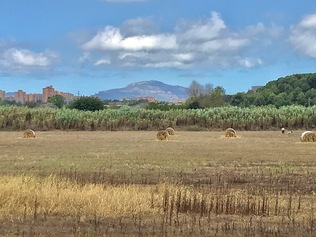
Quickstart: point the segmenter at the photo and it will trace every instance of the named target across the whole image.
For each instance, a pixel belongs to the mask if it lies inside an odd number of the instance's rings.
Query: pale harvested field
[[[296,131],[292,134],[282,134],[278,131],[267,131],[255,132],[237,131],[237,138],[224,138],[224,132],[189,132],[179,131],[167,141],[157,141],[155,131],[103,132],[67,132],[55,131],[53,132],[36,132],[37,137],[25,139],[22,132],[0,132],[0,172],[8,173],[23,172],[41,172],[48,173],[71,169],[80,172],[95,172],[100,171],[108,173],[155,172],[169,173],[177,172],[190,173],[198,171],[206,172],[214,167],[220,168],[224,167],[244,168],[256,166],[272,166],[277,168],[297,166],[310,172],[314,171],[312,164],[316,163],[316,143],[301,143],[299,138],[302,131]]]
[[[283,134],[279,131],[237,131],[237,138],[226,138],[223,131],[199,132],[178,131],[167,141],[158,141],[156,137],[157,131],[91,132],[71,131],[50,131],[48,132],[36,132],[37,137],[25,139],[22,132],[0,132],[0,212],[0,236],[170,236],[300,236],[316,236],[315,224],[316,220],[315,196],[316,188],[316,143],[300,143],[301,131],[295,131],[291,134]],[[67,178],[71,183],[60,181],[54,177]]]

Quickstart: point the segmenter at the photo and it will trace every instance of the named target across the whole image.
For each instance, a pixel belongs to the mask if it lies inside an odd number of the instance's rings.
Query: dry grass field
[[[109,132],[50,131],[48,132],[36,132],[36,138],[23,138],[23,132],[0,132],[0,236],[244,236],[316,236],[316,230],[316,146],[315,142],[304,143],[300,142],[301,131],[295,131],[291,134],[283,134],[279,131],[237,131],[237,137],[226,138],[223,131],[202,132],[186,131],[178,131],[166,141],[157,140],[155,131],[121,131]]]

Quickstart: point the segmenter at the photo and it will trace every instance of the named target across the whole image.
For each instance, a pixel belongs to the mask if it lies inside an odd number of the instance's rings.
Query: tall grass
[[[193,110],[177,110],[163,111],[124,107],[118,110],[109,109],[94,112],[65,109],[38,108],[33,109],[22,107],[0,107],[0,129],[5,130],[22,130],[28,128],[32,128],[36,130],[49,130],[58,129],[65,130],[69,129],[80,130],[154,130],[169,127],[169,126],[183,128],[193,126],[205,129],[224,129],[231,127],[241,130],[265,130],[286,127],[292,129],[304,129],[311,128],[316,126],[316,106],[311,107],[293,106],[282,107],[278,109],[271,106],[246,108],[232,107],[224,107]]]
[[[80,213],[87,218],[93,218],[96,213],[102,217],[111,217],[115,218],[121,216],[130,216],[142,213],[153,212],[152,204],[151,187],[132,185],[126,186],[96,185],[90,184],[80,185],[75,182],[51,176],[41,179],[34,176],[26,176],[2,176],[0,180],[0,219],[6,219],[10,218],[19,219],[23,219],[30,216],[35,218],[41,216],[53,215],[66,216],[75,216]]]
[[[8,220],[19,225],[29,222],[32,229],[29,233],[30,236],[36,236],[34,230],[37,222],[45,223],[45,221],[58,217],[67,220],[75,220],[72,233],[78,236],[87,236],[86,233],[79,235],[80,231],[86,231],[91,229],[83,226],[79,223],[91,223],[94,227],[94,235],[104,234],[109,237],[108,226],[99,224],[104,220],[118,220],[111,226],[111,230],[116,229],[116,234],[124,235],[131,231],[130,236],[159,236],[271,236],[294,236],[298,234],[315,236],[314,224],[316,220],[315,195],[294,193],[267,192],[263,190],[253,193],[251,189],[240,190],[231,188],[207,188],[178,185],[165,183],[149,186],[130,185],[116,186],[105,184],[81,184],[54,176],[39,178],[24,175],[22,176],[3,176],[0,180],[0,219],[4,222]],[[122,220],[129,220],[129,228]]]
[[[33,176],[19,175],[21,176],[2,176],[0,182],[0,219],[13,218],[21,219],[27,216],[36,216],[50,215],[73,216],[80,212],[87,217],[93,217],[97,212],[99,216],[106,217],[132,216],[139,214],[166,214],[168,218],[175,217],[180,214],[197,214],[202,217],[206,217],[211,214],[219,215],[223,214],[228,215],[275,216],[285,216],[289,218],[303,218],[311,214],[316,217],[315,203],[316,199],[315,195],[286,192],[281,193],[277,191],[273,192],[261,189],[254,192],[249,189],[221,188],[217,187],[197,188],[187,186],[164,183],[155,185],[120,185],[98,184],[81,184],[55,176],[40,178]]]

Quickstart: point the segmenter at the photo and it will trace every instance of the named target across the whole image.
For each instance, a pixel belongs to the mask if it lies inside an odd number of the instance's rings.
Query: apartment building
[[[56,95],[58,93],[53,89],[55,88],[51,85],[49,86],[48,86],[44,88],[43,89],[43,102],[47,103],[45,102],[47,102],[49,97]]]
[[[69,93],[65,92],[55,91],[54,87],[51,85],[44,88],[43,89],[43,94],[38,93],[34,93],[28,94],[22,90],[17,90],[19,91],[15,92],[13,97],[12,98],[6,97],[6,95],[5,91],[1,90],[0,91],[0,100],[14,100],[19,103],[24,104],[27,102],[42,102],[46,103],[47,102],[49,97],[56,95],[60,95],[64,97],[67,102],[72,100],[75,98],[74,94]]]
[[[5,93],[6,95],[5,91],[1,90],[0,91],[0,100],[4,100],[5,98]]]
[[[27,95],[26,97],[26,92],[25,92],[22,90],[18,90],[18,91],[14,93],[14,100],[19,103],[24,104],[26,101]]]

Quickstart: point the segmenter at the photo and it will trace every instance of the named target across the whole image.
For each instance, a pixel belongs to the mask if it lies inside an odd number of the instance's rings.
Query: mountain
[[[185,99],[188,97],[187,92],[187,88],[177,85],[170,85],[157,81],[152,80],[150,81],[144,81],[132,83],[123,88],[106,90],[104,91],[100,91],[94,95],[98,97],[103,100],[107,100],[108,99],[112,100],[116,99],[118,100],[126,98],[134,98],[138,97],[143,96],[155,97],[157,101],[164,101],[168,102],[170,101],[174,101],[178,99]]]

